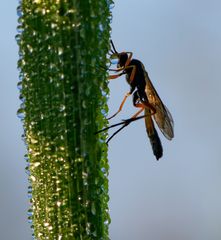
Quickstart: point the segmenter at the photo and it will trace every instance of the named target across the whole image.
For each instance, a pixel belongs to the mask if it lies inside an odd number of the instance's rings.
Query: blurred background
[[[113,9],[112,38],[118,51],[130,51],[134,53],[133,57],[143,62],[156,89],[161,98],[172,114],[175,122],[175,138],[171,141],[166,140],[159,132],[164,149],[164,157],[157,162],[154,157],[147,137],[143,120],[132,123],[115,137],[109,144],[109,154],[110,172],[109,176],[110,198],[110,213],[112,221],[110,225],[110,239],[115,240],[147,240],[221,240],[221,137],[221,111],[220,107],[221,99],[221,27],[221,0],[166,0],[149,0],[125,1],[115,0],[115,5]],[[16,66],[18,57],[17,53],[18,49],[15,40],[17,21],[16,8],[19,1],[13,0],[1,2],[0,25],[1,29],[0,48],[0,65],[1,73],[0,104],[1,113],[0,126],[0,230],[2,240],[31,240],[31,233],[27,219],[28,200],[27,195],[27,175],[25,174],[24,145],[21,139],[22,125],[15,115],[20,103],[17,90],[18,74]],[[129,89],[124,77],[109,82],[110,92],[109,104],[110,115],[117,110],[124,95]],[[136,110],[132,105],[131,99],[128,99],[123,110],[111,123],[115,123],[132,115]]]

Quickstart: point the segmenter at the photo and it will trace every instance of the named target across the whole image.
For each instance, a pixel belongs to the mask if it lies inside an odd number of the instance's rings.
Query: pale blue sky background
[[[112,36],[118,51],[134,51],[134,57],[140,59],[144,64],[160,96],[172,113],[175,123],[175,138],[172,142],[168,141],[160,134],[164,148],[164,156],[158,163],[154,158],[145,130],[143,120],[132,124],[113,139],[109,145],[110,177],[110,212],[112,220],[110,227],[111,240],[221,240],[221,129],[220,125],[221,119],[220,105],[221,101],[221,27],[221,0],[136,0],[116,0],[113,11]],[[17,53],[17,47],[14,39],[17,18],[16,14],[17,0],[2,1],[0,20],[1,33],[0,44],[0,66],[1,72],[0,103],[1,116],[0,125],[0,224],[1,240],[31,240],[30,231],[26,213],[28,208],[27,193],[27,177],[24,170],[25,164],[23,156],[25,151],[23,142],[21,141],[22,127],[16,116],[16,112],[19,105],[17,85],[18,74],[16,69]],[[110,99],[110,114],[116,111],[124,93],[128,91],[129,87],[123,78],[112,81],[109,85],[111,90]],[[116,122],[133,114],[136,110],[129,99],[120,115],[110,122]]]

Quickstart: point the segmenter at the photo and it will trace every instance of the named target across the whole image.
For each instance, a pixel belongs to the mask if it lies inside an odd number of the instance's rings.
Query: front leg
[[[124,74],[126,74],[124,71],[118,74],[113,75],[109,75],[108,78],[110,80],[115,79],[123,75]]]
[[[127,73],[126,70],[127,69],[133,68],[132,69],[129,79],[129,83],[130,85],[133,81],[136,73],[136,66],[134,65],[129,65],[131,66],[127,66],[119,68],[115,70],[116,69],[111,69],[109,70],[117,72],[122,70],[122,72],[118,74],[114,75],[110,75],[108,78],[109,80],[118,78],[118,77],[122,76],[122,75]]]
[[[122,109],[124,105],[124,103],[125,103],[127,99],[131,94],[129,91],[128,93],[126,93],[121,103],[117,112],[107,119],[109,120],[116,116]]]

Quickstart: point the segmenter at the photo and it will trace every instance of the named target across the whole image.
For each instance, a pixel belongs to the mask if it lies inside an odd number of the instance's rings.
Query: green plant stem
[[[19,59],[18,63],[20,78],[18,85],[20,89],[21,108],[17,111],[22,120],[24,127],[27,152],[30,185],[29,190],[31,205],[29,212],[36,239],[66,239],[108,239],[108,227],[110,220],[108,210],[108,175],[107,148],[105,143],[106,133],[95,135],[96,131],[106,126],[107,122],[104,117],[108,110],[107,105],[107,96],[108,92],[106,74],[99,66],[106,66],[106,56],[109,46],[111,16],[110,11],[111,0],[88,0],[80,1],[74,0],[70,1],[64,0],[22,0],[18,8],[19,22],[18,29],[19,33],[16,37],[19,47]]]

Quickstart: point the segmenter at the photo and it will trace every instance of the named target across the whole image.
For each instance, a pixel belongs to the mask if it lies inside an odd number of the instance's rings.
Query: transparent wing
[[[173,119],[171,114],[165,105],[164,105],[156,91],[147,73],[146,74],[146,87],[145,91],[149,102],[151,104],[155,107],[156,111],[156,112],[153,116],[158,126],[165,137],[170,140],[174,137],[174,129],[173,131],[174,124]]]

